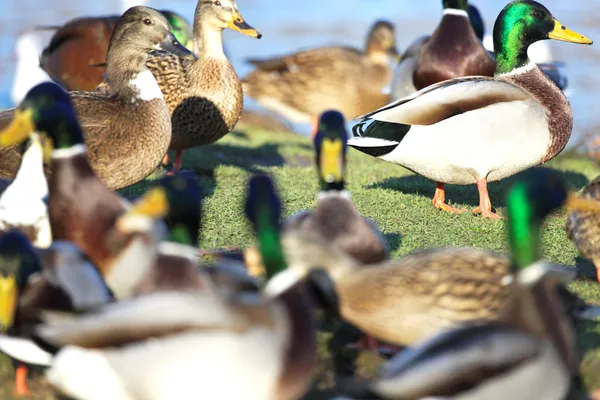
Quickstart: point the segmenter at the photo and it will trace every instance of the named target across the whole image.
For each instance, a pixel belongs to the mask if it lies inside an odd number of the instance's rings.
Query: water
[[[238,0],[238,5],[247,22],[263,33],[263,38],[258,40],[227,30],[224,36],[226,51],[241,77],[252,70],[244,61],[247,57],[265,57],[279,55],[310,47],[337,44],[363,46],[366,32],[375,19],[388,19],[396,25],[399,46],[402,50],[416,37],[432,32],[439,20],[441,13],[441,0],[410,1],[386,0]],[[196,2],[187,0],[163,0],[135,1],[104,0],[99,2],[87,2],[72,0],[1,0],[0,5],[0,107],[11,107],[10,93],[15,71],[14,45],[19,34],[37,25],[59,24],[78,16],[117,14],[133,5],[140,4],[177,11],[191,20]],[[575,125],[571,145],[577,144],[583,136],[594,132],[600,121],[600,113],[596,114],[595,102],[600,83],[594,76],[600,65],[600,45],[584,46],[552,41],[552,49],[555,59],[567,62],[566,71],[573,94],[569,96],[573,107]],[[543,2],[564,25],[593,39],[600,40],[600,24],[597,24],[599,0],[572,0],[568,2],[556,0],[548,0]],[[473,1],[480,9],[490,32],[496,17],[507,1],[497,0]]]

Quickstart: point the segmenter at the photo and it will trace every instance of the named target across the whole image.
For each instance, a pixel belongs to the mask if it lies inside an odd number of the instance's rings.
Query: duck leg
[[[14,394],[19,397],[22,396],[26,396],[30,394],[27,384],[28,369],[26,365],[19,363],[15,370],[15,387]]]
[[[177,175],[181,167],[182,156],[183,152],[182,150],[177,150],[176,152],[176,156],[174,164],[173,169],[167,173],[168,176],[172,176]]]
[[[477,179],[478,192],[479,190],[480,203],[479,207],[478,207],[472,211],[475,214],[481,213],[482,216],[487,218],[494,219],[502,219],[502,217],[492,211],[492,206],[491,202],[487,188],[487,178]]]
[[[437,208],[447,212],[454,213],[461,213],[466,211],[452,207],[445,203],[445,196],[444,183],[436,182],[436,190],[434,196],[432,200],[432,204]]]

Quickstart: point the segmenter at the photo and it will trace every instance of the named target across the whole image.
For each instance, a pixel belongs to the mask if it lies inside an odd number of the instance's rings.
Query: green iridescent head
[[[537,41],[551,39],[582,44],[592,44],[591,40],[584,36],[568,29],[552,16],[549,10],[538,2],[531,0],[520,0],[512,2],[505,7],[497,18],[494,28],[494,44],[496,60],[496,74],[507,73],[517,68],[525,66],[529,63],[527,52],[529,46]]]
[[[257,237],[258,245],[264,263],[267,279],[286,269],[287,265],[281,244],[279,230],[281,214],[281,203],[271,179],[265,175],[255,175],[249,180],[245,209],[247,217],[250,221]]]
[[[65,149],[84,143],[81,127],[78,122],[68,93],[54,83],[46,82],[34,87],[29,91],[19,106],[15,110],[11,124],[0,132],[0,147],[8,146],[26,141],[32,133],[38,132],[44,145],[44,154],[47,161],[53,149]]]
[[[467,11],[468,7],[468,0],[443,0],[443,5],[444,9],[457,9]]]
[[[187,48],[192,51],[194,50],[193,41],[193,36],[192,27],[184,17],[174,12],[166,10],[159,11],[165,16],[174,35],[179,43],[183,44]]]

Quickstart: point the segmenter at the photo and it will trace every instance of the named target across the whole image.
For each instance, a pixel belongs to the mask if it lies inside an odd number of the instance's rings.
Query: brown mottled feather
[[[391,81],[392,71],[388,64],[370,60],[368,56],[354,49],[342,47],[327,47],[297,53],[276,60],[279,66],[275,69],[273,60],[259,65],[257,70],[245,78],[243,82],[245,93],[259,101],[264,98],[273,98],[309,116],[316,116],[328,109],[338,109],[350,119],[383,106],[389,102],[389,95],[384,95],[381,91]],[[267,69],[262,68],[267,63]]]
[[[570,214],[567,220],[566,228],[568,237],[574,242],[578,250],[583,257],[593,262],[596,268],[600,268],[600,214],[589,212],[579,212],[575,211]],[[600,202],[600,177],[598,177],[583,189],[582,194],[585,198],[593,199]]]
[[[438,27],[431,37],[422,47],[417,60],[417,66],[413,75],[414,86],[418,90],[442,81],[465,76],[485,76],[494,77],[495,64],[475,34],[467,18],[454,15],[444,15]]]

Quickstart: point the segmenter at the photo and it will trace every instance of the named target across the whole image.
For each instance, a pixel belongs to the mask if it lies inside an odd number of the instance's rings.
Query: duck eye
[[[151,21],[149,18],[144,18],[143,21],[143,23],[147,25],[151,25],[152,22]]]
[[[221,2],[218,0],[214,2],[214,5],[217,6],[221,6]]]
[[[535,10],[533,13],[533,16],[537,19],[541,19],[542,16],[540,11]]]

